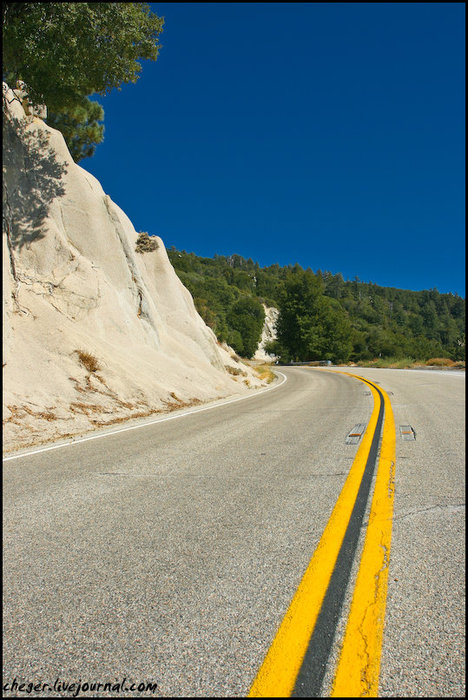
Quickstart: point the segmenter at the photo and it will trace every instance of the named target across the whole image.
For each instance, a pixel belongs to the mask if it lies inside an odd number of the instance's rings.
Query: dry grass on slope
[[[267,383],[271,383],[275,378],[275,374],[271,369],[270,365],[265,363],[257,366],[252,367],[262,381],[266,381]]]

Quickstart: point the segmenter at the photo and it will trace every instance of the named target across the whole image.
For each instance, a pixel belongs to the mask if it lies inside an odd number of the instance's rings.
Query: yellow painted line
[[[394,493],[395,453],[395,427],[393,413],[390,401],[386,393],[380,389],[384,397],[385,413],[380,456],[368,527],[341,652],[332,689],[331,697],[378,697],[378,689],[387,592],[388,572],[391,541]]]
[[[376,389],[370,386],[374,399],[374,406],[372,414],[347,478],[317,547],[258,673],[253,683],[248,697],[287,697],[291,695],[321,607],[351,515],[365,468],[377,422],[380,400]],[[362,380],[357,375],[349,375]]]

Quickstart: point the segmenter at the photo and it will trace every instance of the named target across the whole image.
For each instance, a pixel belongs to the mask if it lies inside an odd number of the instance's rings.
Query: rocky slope
[[[264,350],[266,343],[270,342],[276,339],[276,325],[279,313],[278,309],[274,307],[267,307],[264,303],[265,319],[262,334],[257,351],[254,356],[254,359],[264,362],[270,362],[275,359],[275,356],[268,354]]]
[[[7,451],[78,434],[135,418],[250,390],[262,384],[250,367],[233,359],[233,353],[221,347],[194,308],[192,297],[175,275],[161,238],[152,238],[154,249],[136,251],[137,233],[125,213],[106,195],[97,179],[73,162],[60,132],[50,128],[37,116],[25,113],[21,92],[4,86],[3,99],[4,123],[3,218],[4,447]]]

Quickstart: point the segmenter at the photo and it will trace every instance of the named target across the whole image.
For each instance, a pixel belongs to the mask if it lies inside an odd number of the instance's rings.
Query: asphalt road
[[[392,392],[391,399],[397,431],[395,494],[394,515],[389,583],[381,673],[380,696],[460,697],[465,695],[465,401],[465,373],[431,370],[362,370],[354,368],[355,373],[380,382],[381,387]],[[416,441],[402,441],[398,434],[399,425],[410,424],[416,432]]]
[[[246,696],[322,534],[358,448],[344,442],[353,425],[368,422],[374,403],[363,382],[333,372],[303,368],[282,368],[289,381],[269,392],[180,418],[4,462],[4,683],[19,682],[119,682],[157,682],[159,696]],[[394,522],[380,688],[380,696],[464,696],[464,373],[355,369],[390,393],[396,425],[412,424],[417,440],[405,443],[397,436]],[[128,697],[151,697],[150,693],[128,693]],[[330,673],[321,694],[329,694]]]

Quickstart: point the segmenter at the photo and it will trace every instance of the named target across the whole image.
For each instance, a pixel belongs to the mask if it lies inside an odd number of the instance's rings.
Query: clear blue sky
[[[81,165],[98,177],[104,189],[131,219],[136,229],[160,235],[166,244],[206,257],[236,253],[265,265],[274,263],[302,265],[388,286],[415,290],[432,288],[465,296],[465,182],[464,3],[151,3],[153,10],[166,21],[157,62],[144,62],[139,81],[100,99],[105,111],[105,142]]]

